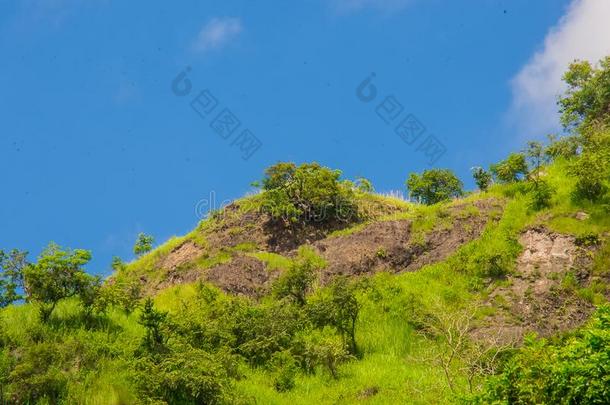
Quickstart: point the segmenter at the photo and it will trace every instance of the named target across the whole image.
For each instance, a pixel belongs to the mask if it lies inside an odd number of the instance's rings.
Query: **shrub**
[[[531,196],[531,200],[529,205],[531,209],[538,210],[550,207],[552,199],[555,193],[553,188],[549,184],[547,181],[540,179],[539,180],[530,182],[529,191]]]
[[[139,256],[152,250],[154,239],[151,235],[148,235],[144,233],[139,233],[133,249],[133,251],[136,256]],[[113,263],[114,265],[114,260]]]
[[[146,334],[143,341],[143,346],[150,352],[157,352],[161,350],[165,343],[165,339],[161,330],[168,314],[159,311],[154,308],[154,304],[152,299],[148,298],[145,303],[138,322],[146,328]]]
[[[372,193],[374,190],[374,188],[371,181],[365,178],[361,177],[360,177],[356,179],[356,183],[355,185],[357,190],[358,190],[365,193]]]
[[[489,379],[483,392],[472,402],[484,404],[495,403],[603,404],[610,403],[610,391],[608,387],[610,383],[610,351],[610,306],[604,305],[598,309],[587,325],[576,334],[556,344],[550,344],[545,339],[539,340],[532,337],[527,338],[525,346],[511,359],[504,365],[502,373]]]
[[[213,354],[184,345],[179,345],[167,355],[159,359],[151,357],[143,357],[137,361],[135,379],[138,385],[141,398],[149,402],[161,401],[172,404],[215,404],[231,402],[231,395],[229,379],[234,361],[233,357],[225,353]]]
[[[316,163],[304,164],[297,167],[294,163],[279,163],[265,170],[265,177],[262,181],[263,197],[261,208],[276,220],[282,219],[287,222],[296,222],[300,221],[309,222],[351,221],[357,218],[357,207],[355,201],[354,191],[350,185],[340,181],[341,172],[324,167]]]
[[[277,391],[282,392],[291,390],[295,385],[295,378],[298,371],[298,367],[296,361],[289,351],[282,351],[280,352],[276,352],[272,357],[270,363],[274,373],[274,386]]]
[[[603,132],[599,132],[589,136],[586,141],[584,149],[582,154],[569,165],[569,174],[576,178],[575,193],[575,197],[592,201],[597,201],[606,193],[607,189],[606,181],[608,181],[610,169],[610,134]]]
[[[491,165],[490,169],[495,178],[502,183],[509,183],[518,181],[526,176],[528,172],[528,165],[524,154],[520,153],[513,153],[508,156],[508,158],[496,164]]]
[[[63,250],[57,245],[52,243],[42,252],[36,264],[27,265],[24,271],[24,278],[28,299],[38,304],[42,321],[46,323],[58,302],[66,298],[77,296],[84,298],[85,304],[92,303],[87,299],[92,292],[99,284],[99,279],[84,272],[83,266],[91,259],[91,252],[79,249],[73,250]]]
[[[473,173],[473,177],[478,188],[482,191],[486,191],[492,183],[492,174],[487,171],[481,167],[475,167],[471,169]]]
[[[421,175],[416,173],[411,173],[406,183],[408,189],[412,197],[425,204],[433,204],[463,195],[463,183],[457,178],[453,172],[447,169],[432,169],[430,170],[425,170]]]
[[[316,367],[321,366],[325,367],[329,372],[333,378],[338,379],[338,365],[343,362],[351,358],[341,338],[335,334],[332,328],[327,327],[321,330],[306,331],[298,335],[296,339],[295,350],[303,368],[308,371],[314,371]]]
[[[302,306],[306,304],[306,296],[311,290],[313,282],[316,280],[317,274],[326,264],[324,260],[317,256],[311,248],[303,247],[299,249],[298,256],[288,269],[277,279],[273,286],[273,292],[278,299],[289,298],[294,301],[297,305]]]
[[[327,288],[321,291],[314,298],[310,304],[308,310],[313,321],[320,327],[329,326],[335,327],[339,332],[343,338],[345,345],[351,354],[357,354],[358,350],[356,340],[356,324],[360,309],[360,305],[355,295],[355,291],[354,284],[351,284],[345,277],[339,277]]]
[[[577,156],[579,148],[579,141],[578,137],[574,136],[568,136],[558,137],[554,135],[549,135],[548,137],[549,143],[544,151],[545,155],[548,160],[553,160],[558,158],[562,158],[569,159]]]

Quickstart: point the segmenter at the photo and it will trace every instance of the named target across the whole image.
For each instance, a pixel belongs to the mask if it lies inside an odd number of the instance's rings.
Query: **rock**
[[[584,212],[580,211],[581,212],[577,212],[574,216],[574,218],[580,221],[583,221],[589,218],[589,214],[588,214]]]

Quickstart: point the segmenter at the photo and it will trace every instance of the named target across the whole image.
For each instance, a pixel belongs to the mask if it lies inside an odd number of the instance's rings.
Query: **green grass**
[[[285,270],[289,268],[292,262],[292,260],[284,256],[275,253],[262,251],[260,252],[250,253],[249,255],[258,259],[266,264],[266,268],[270,270]]]

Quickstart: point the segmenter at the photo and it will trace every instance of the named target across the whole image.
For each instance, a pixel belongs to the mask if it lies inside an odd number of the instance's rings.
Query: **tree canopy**
[[[421,174],[415,173],[410,174],[406,184],[411,196],[412,197],[426,204],[433,204],[463,195],[463,184],[456,176],[453,172],[447,169],[432,169],[426,170]]]

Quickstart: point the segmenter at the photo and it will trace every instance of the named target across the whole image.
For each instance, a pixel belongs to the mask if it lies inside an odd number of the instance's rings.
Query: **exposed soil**
[[[541,336],[547,336],[578,327],[587,319],[594,308],[592,304],[580,298],[571,290],[562,287],[562,281],[568,272],[574,273],[578,287],[585,287],[589,284],[591,276],[589,270],[592,264],[591,248],[578,247],[575,237],[551,232],[542,226],[524,231],[519,240],[524,249],[518,259],[516,273],[508,277],[508,285],[496,288],[489,296],[488,304],[498,307],[497,312],[485,321],[485,325],[477,330],[475,335],[484,336],[499,336],[501,341],[520,342],[525,333],[534,331]]]
[[[490,213],[502,206],[499,200],[490,199],[475,202],[478,213],[469,213],[465,211],[467,204],[452,207],[447,214],[452,216],[450,227],[441,225],[426,233],[421,240],[414,239],[412,233],[412,220],[399,220],[374,223],[367,227],[350,235],[321,240],[313,244],[321,256],[327,260],[328,265],[323,274],[322,281],[325,282],[337,275],[357,275],[368,274],[380,271],[387,271],[396,273],[417,270],[426,265],[444,260],[463,244],[479,237],[489,220]]]
[[[236,257],[229,263],[218,265],[208,270],[205,274],[205,280],[220,287],[226,291],[238,295],[245,295],[257,298],[265,294],[269,291],[272,281],[276,279],[280,273],[279,270],[269,270],[264,263],[252,257],[241,255]]]
[[[174,270],[181,266],[193,261],[202,254],[203,249],[191,241],[187,241],[174,249],[170,253],[159,262],[158,266],[163,269]]]
[[[210,250],[214,251],[223,248],[229,248],[240,244],[249,243],[254,245],[260,250],[277,253],[287,253],[304,244],[309,244],[325,238],[331,232],[354,225],[354,223],[340,221],[303,223],[287,225],[279,221],[273,221],[269,215],[258,210],[250,210],[245,213],[240,210],[239,203],[233,203],[224,208],[221,221],[210,231],[206,235]],[[387,206],[385,214],[390,214],[397,210]]]
[[[325,283],[337,275],[346,275],[355,276],[382,271],[400,272],[417,270],[427,264],[443,260],[463,244],[480,236],[489,219],[491,213],[502,206],[499,200],[491,199],[474,203],[479,213],[470,213],[465,210],[468,204],[452,207],[447,214],[452,217],[450,227],[441,226],[426,233],[421,240],[413,240],[411,231],[412,220],[396,220],[375,222],[349,235],[332,237],[315,241],[311,244],[328,263],[321,276],[321,282]],[[194,273],[230,293],[243,294],[257,297],[268,292],[271,284],[279,275],[280,271],[269,271],[264,264],[253,258],[239,254],[230,262],[216,266],[206,271],[193,270],[184,275],[187,280],[197,279]],[[303,236],[296,238],[289,238],[294,246]],[[282,246],[281,252],[290,244],[274,244],[270,246]],[[286,256],[295,256],[296,250],[292,249]],[[306,243],[310,243],[309,239],[305,238]],[[316,234],[312,238],[319,238]]]

